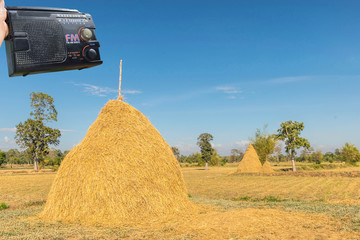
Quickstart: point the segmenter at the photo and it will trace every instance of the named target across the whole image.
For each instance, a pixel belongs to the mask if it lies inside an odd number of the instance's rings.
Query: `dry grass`
[[[32,174],[47,173],[51,173],[54,171],[51,169],[43,169],[39,170],[27,169],[9,169],[5,168],[0,170],[0,175],[5,175],[22,174]]]
[[[337,162],[333,163],[323,162],[321,164],[302,162],[296,162],[297,171],[316,171],[337,172],[345,172],[356,171],[360,171],[360,166],[351,166],[344,163]],[[279,171],[291,171],[292,169],[292,163],[290,162],[280,162],[278,163],[272,163],[272,166],[274,170]]]
[[[169,218],[165,220],[149,222],[145,224],[131,225],[126,225],[110,228],[85,226],[73,224],[65,224],[58,222],[49,224],[38,220],[29,218],[42,210],[38,207],[33,207],[22,211],[18,210],[12,212],[6,211],[0,212],[0,239],[299,239],[299,235],[303,239],[358,239],[360,235],[356,233],[343,229],[343,224],[331,217],[318,214],[292,213],[274,209],[244,209],[240,210],[236,209],[227,211],[213,210],[204,211],[203,213],[195,217],[191,215],[173,219]]]
[[[0,203],[4,202],[9,205],[11,209],[13,209],[25,207],[34,203],[39,203],[43,204],[45,202],[55,175],[56,174],[29,174],[27,175],[23,174],[17,175],[0,175]]]
[[[184,168],[183,172],[185,181],[193,200],[204,205],[200,214],[189,213],[177,217],[151,221],[134,225],[130,224],[107,228],[99,226],[88,226],[76,224],[68,224],[57,222],[48,224],[34,217],[42,211],[44,201],[54,178],[55,174],[19,175],[9,176],[0,174],[0,202],[5,202],[10,205],[9,209],[0,211],[0,239],[300,239],[359,239],[360,235],[356,224],[360,223],[359,203],[352,202],[353,205],[346,205],[349,198],[359,197],[359,178],[349,178],[339,177],[327,178],[283,176],[256,176],[242,175],[234,176],[228,174],[237,169],[231,168],[212,168],[208,171],[201,171],[194,168]],[[234,197],[249,196],[255,199],[259,199],[271,195],[283,199],[289,195],[291,200],[296,197],[297,201],[272,202],[260,201],[256,202],[248,201],[229,201]],[[329,201],[314,202],[328,191]],[[333,205],[329,203],[336,201],[343,204]],[[301,188],[305,181],[307,188]],[[297,195],[297,190],[302,192]]]
[[[188,192],[192,195],[205,198],[216,199],[231,199],[245,196],[249,196],[255,198],[263,198],[267,196],[274,196],[281,199],[294,200],[323,201],[330,203],[337,203],[351,205],[360,205],[360,177],[353,178],[343,177],[305,177],[289,175],[270,176],[262,175],[249,175],[245,174],[237,175],[231,175],[236,169],[230,168],[212,168],[208,171],[200,171],[195,168],[183,168],[184,178],[187,184]]]

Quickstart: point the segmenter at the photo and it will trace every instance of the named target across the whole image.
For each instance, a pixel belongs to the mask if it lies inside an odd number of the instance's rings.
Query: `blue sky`
[[[63,130],[59,149],[68,150],[80,142],[106,102],[117,97],[119,59],[123,59],[123,89],[127,102],[145,114],[171,146],[177,146],[183,154],[197,152],[196,139],[201,133],[208,132],[214,136],[214,146],[223,155],[229,154],[231,148],[244,148],[256,129],[268,124],[268,132],[275,133],[282,122],[289,120],[304,122],[305,128],[303,136],[308,138],[313,147],[325,152],[342,146],[348,141],[360,148],[360,30],[359,1],[178,1],[74,1],[41,1],[7,0],[5,5],[24,6],[39,6],[72,8],[92,14],[97,28],[96,35],[101,44],[100,48],[103,65],[87,70],[45,74],[12,78],[8,77],[4,45],[0,50],[0,149],[5,150],[16,147],[13,138],[15,125],[29,117],[30,107],[29,93],[42,91],[53,96],[59,114],[58,121],[52,126]]]

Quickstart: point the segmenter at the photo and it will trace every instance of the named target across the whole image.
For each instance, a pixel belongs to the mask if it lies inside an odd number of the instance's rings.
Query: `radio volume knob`
[[[98,55],[96,50],[91,48],[92,49],[89,49],[86,53],[86,58],[91,61],[96,59]]]
[[[93,35],[92,31],[90,29],[86,28],[82,28],[80,32],[80,36],[82,40],[87,41],[91,40],[91,39]]]

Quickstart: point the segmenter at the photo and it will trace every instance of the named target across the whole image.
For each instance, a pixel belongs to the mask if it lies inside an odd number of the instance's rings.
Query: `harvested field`
[[[124,225],[112,228],[96,227],[89,227],[80,225],[56,223],[48,224],[29,218],[29,217],[39,212],[39,208],[30,208],[23,211],[15,211],[9,216],[6,211],[0,212],[0,219],[7,218],[13,221],[1,222],[0,239],[16,239],[20,237],[28,239],[100,239],[207,239],[298,239],[299,235],[303,239],[357,239],[360,235],[354,232],[344,229],[345,225],[334,218],[319,214],[292,213],[274,209],[238,209],[226,211],[214,210],[204,211],[201,215],[193,216],[185,216],[182,218],[168,219],[161,221],[154,221],[147,224],[129,225]]]
[[[43,210],[46,196],[56,174],[49,174],[0,176],[0,202],[6,202],[11,208],[0,211],[0,239],[140,239],[298,239],[298,235],[305,239],[360,239],[360,202],[355,200],[359,195],[359,184],[360,178],[336,177],[317,177],[273,176],[230,175],[237,168],[212,168],[208,171],[200,171],[195,168],[183,168],[182,172],[192,201],[203,205],[203,211],[196,215],[191,214],[161,221],[151,221],[146,224],[128,225],[106,228],[100,226],[94,227],[75,224],[67,224],[58,222],[49,224],[40,220],[35,216]],[[328,199],[320,199],[326,195]],[[300,187],[305,184],[305,188]]]
[[[30,205],[34,203],[39,203],[44,204],[52,183],[54,179],[55,175],[54,173],[50,174],[28,174],[0,175],[0,203],[4,202],[9,205],[13,209],[23,208]]]
[[[286,172],[272,172],[252,173],[242,173],[236,172],[232,173],[232,175],[251,176],[284,176],[305,177],[340,177],[359,178],[360,176],[360,171],[330,171],[324,170],[322,171],[300,171],[294,172],[290,171]]]
[[[219,199],[226,199],[230,200],[235,198],[248,196],[258,198],[262,198],[268,196],[274,196],[280,199],[291,200],[322,201],[322,202],[348,204],[355,205],[360,205],[360,177],[345,177],[338,175],[333,177],[321,176],[302,176],[302,173],[280,173],[279,175],[257,174],[239,174],[235,173],[236,169],[232,168],[212,168],[208,171],[199,171],[194,168],[184,168],[183,172],[189,193],[192,195],[206,198]]]
[[[54,171],[50,169],[42,169],[37,171],[32,169],[13,169],[15,170],[9,169],[1,169],[0,174],[1,175],[5,175],[22,174],[31,174],[48,173],[53,173]]]

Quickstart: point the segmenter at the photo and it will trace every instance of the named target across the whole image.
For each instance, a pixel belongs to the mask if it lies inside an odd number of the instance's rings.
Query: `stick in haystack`
[[[121,85],[122,71],[122,60],[120,60],[120,66],[119,81],[119,90],[118,101],[119,101],[123,100],[123,96],[121,94]]]

